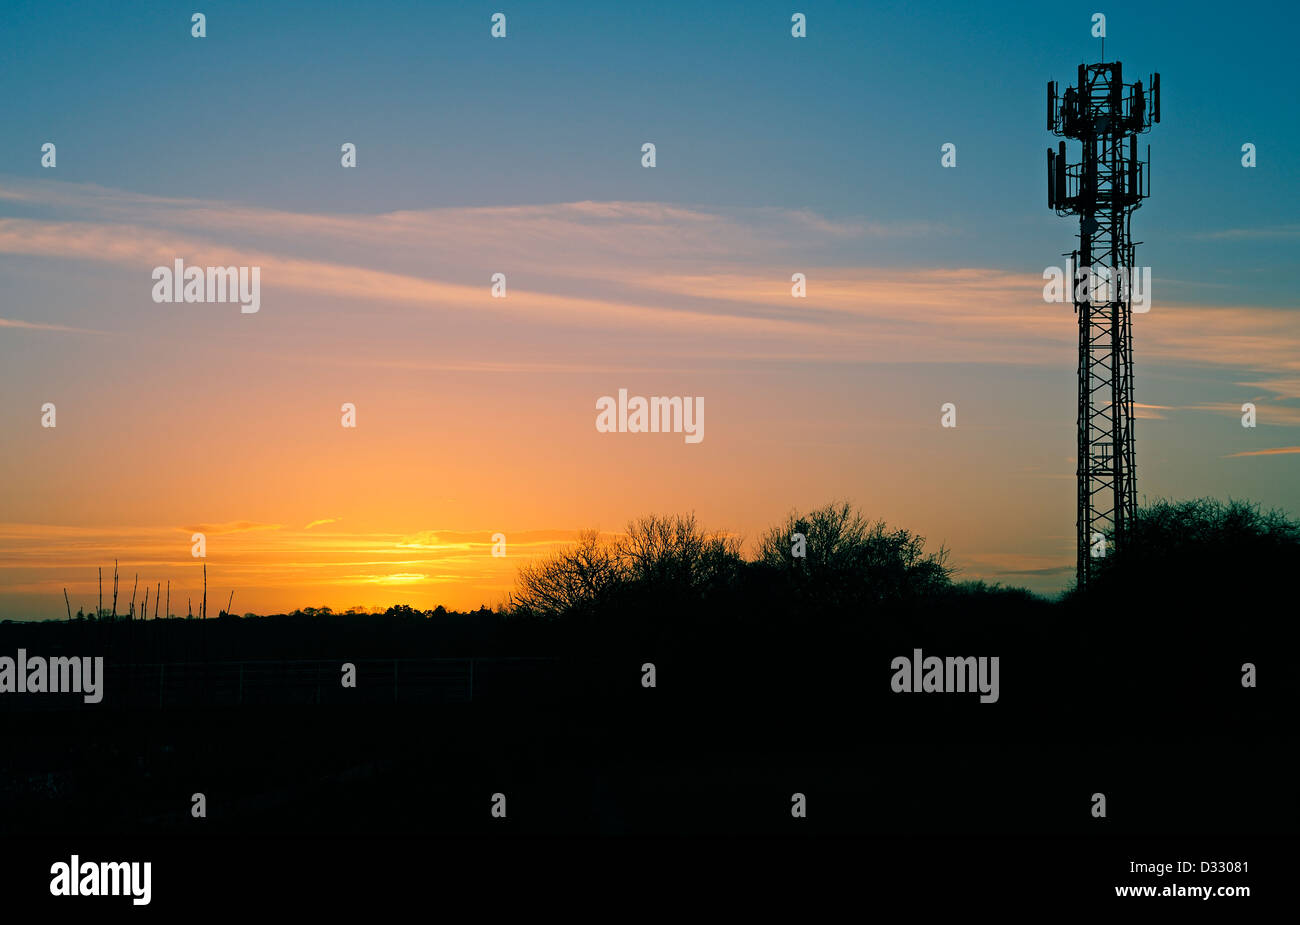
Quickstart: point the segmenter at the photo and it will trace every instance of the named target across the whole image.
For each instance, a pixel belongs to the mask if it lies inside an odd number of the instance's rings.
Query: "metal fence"
[[[81,694],[8,694],[0,698],[0,710],[99,709],[109,706],[165,708],[199,706],[374,704],[445,704],[543,694],[554,686],[557,658],[482,657],[472,658],[309,659],[250,660],[209,662],[173,662],[106,666],[101,704],[85,704]]]

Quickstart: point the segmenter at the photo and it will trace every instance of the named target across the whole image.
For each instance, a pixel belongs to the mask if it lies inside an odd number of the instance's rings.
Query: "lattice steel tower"
[[[1147,91],[1140,82],[1124,84],[1120,62],[1078,66],[1078,84],[1058,96],[1056,82],[1047,83],[1047,122],[1049,131],[1082,144],[1078,163],[1067,162],[1066,141],[1060,141],[1056,152],[1048,148],[1048,205],[1060,215],[1080,216],[1079,249],[1071,254],[1073,270],[1067,274],[1079,327],[1077,432],[1077,584],[1086,587],[1101,534],[1105,544],[1122,544],[1136,511],[1130,273],[1134,270],[1134,245],[1130,232],[1131,215],[1150,193],[1150,157],[1140,161],[1136,138],[1160,121],[1160,74],[1152,75]]]

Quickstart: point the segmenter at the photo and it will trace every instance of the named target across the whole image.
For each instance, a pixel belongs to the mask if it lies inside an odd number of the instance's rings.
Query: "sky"
[[[694,512],[703,524],[753,542],[790,512],[842,500],[948,548],[960,575],[1056,593],[1073,579],[1076,324],[1070,306],[1043,302],[1043,272],[1074,246],[1077,224],[1046,208],[1044,85],[1102,57],[1091,14],[1106,13],[1106,60],[1123,60],[1127,79],[1162,73],[1162,121],[1150,134],[1154,194],[1133,217],[1139,264],[1153,268],[1153,308],[1134,320],[1139,498],[1239,497],[1300,515],[1300,182],[1292,39],[1299,17],[1293,4],[666,3],[7,4],[0,13],[0,544],[0,619],[54,618],[96,604],[97,569],[119,560],[125,586],[170,584],[173,614],[197,598],[207,564],[211,613],[234,591],[234,610],[502,604],[521,565],[592,528],[615,534],[640,514]],[[597,431],[596,400],[619,393],[704,398],[704,439]],[[188,265],[260,267],[260,305],[154,302],[152,270],[180,258]],[[1242,403],[1256,403],[1258,427],[1241,427]],[[791,13],[806,14],[807,37],[791,37]],[[791,274],[806,274],[807,298],[791,297]],[[944,402],[957,405],[957,427],[939,426]],[[506,13],[507,37],[489,35],[496,11]],[[356,168],[340,166],[342,144],[356,145]],[[193,532],[207,535],[206,558],[191,555]],[[957,166],[941,167],[942,144],[956,145]],[[206,37],[190,35],[195,10],[206,15]],[[506,274],[506,298],[491,296],[494,273]],[[343,403],[356,406],[356,428],[341,426]],[[1256,146],[1257,166],[1241,166],[1244,143]],[[656,145],[655,167],[642,167],[643,143]],[[56,144],[56,166],[42,167],[44,143]]]

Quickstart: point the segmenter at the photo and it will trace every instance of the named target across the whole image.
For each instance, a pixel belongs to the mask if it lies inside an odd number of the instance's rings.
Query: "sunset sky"
[[[750,542],[789,512],[841,499],[949,548],[962,576],[1058,592],[1073,578],[1076,341],[1072,308],[1042,301],[1043,271],[1074,246],[1077,224],[1046,209],[1044,85],[1100,58],[1085,4],[932,4],[374,4],[6,5],[0,36],[0,482],[0,618],[49,618],[95,604],[96,568],[120,560],[126,591],[171,581],[174,614],[202,591],[190,533],[206,532],[211,613],[234,591],[234,610],[502,604],[519,565],[591,527],[614,533],[639,514],[689,512]],[[1134,217],[1139,263],[1153,268],[1154,307],[1135,321],[1139,497],[1235,497],[1300,514],[1300,189],[1294,70],[1295,5],[1174,3],[1107,8],[1106,59],[1122,59],[1127,79],[1162,72],[1164,121],[1151,133],[1153,196]],[[261,267],[261,311],[243,315],[238,304],[155,304],[151,271],[180,257],[188,264]],[[595,401],[622,388],[634,395],[704,396],[704,436],[597,433]],[[808,38],[790,37],[791,12],[807,13]],[[507,13],[507,38],[490,38],[490,15]],[[1259,427],[1241,427],[1241,403],[1257,403]],[[193,10],[207,14],[207,38],[189,36]],[[942,403],[957,404],[958,427],[940,428]],[[357,168],[340,167],[342,143],[357,145]],[[958,167],[939,166],[944,142],[957,145]],[[808,298],[790,297],[795,272],[807,274]],[[492,274],[507,275],[507,298],[490,297]],[[357,428],[340,426],[342,403],[356,404]],[[57,167],[41,168],[43,143],[57,144]],[[657,166],[641,167],[642,143],[657,145]],[[1258,167],[1240,166],[1244,143],[1257,146]],[[43,403],[56,404],[57,427],[41,427]],[[507,535],[507,557],[489,554],[496,532]]]

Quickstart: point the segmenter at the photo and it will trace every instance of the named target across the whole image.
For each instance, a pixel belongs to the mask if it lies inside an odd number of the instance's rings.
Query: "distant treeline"
[[[1100,788],[1116,793],[1131,826],[1175,824],[1209,787],[1222,798],[1205,801],[1205,825],[1281,826],[1262,781],[1282,779],[1298,680],[1294,662],[1295,576],[1300,570],[1300,523],[1248,504],[1202,501],[1149,505],[1087,589],[1050,600],[1020,590],[957,580],[944,551],[839,504],[787,518],[745,558],[733,537],[700,529],[693,516],[643,517],[616,539],[586,535],[572,547],[522,569],[511,608],[463,613],[395,607],[380,615],[309,610],[267,617],[25,622],[0,624],[0,655],[104,655],[109,678],[104,703],[48,714],[41,695],[16,695],[5,721],[23,746],[0,758],[0,814],[15,831],[83,831],[88,821],[120,831],[190,826],[188,795],[199,789],[221,796],[212,823],[238,830],[337,823],[380,829],[486,825],[487,814],[447,817],[446,801],[410,800],[412,792],[512,791],[543,813],[528,824],[619,831],[754,825],[749,810],[795,788],[823,794],[886,793],[845,825],[903,831],[920,824],[942,828],[986,805],[980,828],[1087,825],[1093,819],[1076,803]],[[893,660],[927,656],[1000,659],[1000,697],[984,704],[976,693],[901,693],[892,688]],[[663,782],[688,779],[713,794],[737,786],[734,812],[691,814],[692,803]],[[454,668],[474,693],[444,704],[413,696],[412,688]],[[302,672],[319,673],[320,694],[299,702]],[[355,689],[339,681],[348,661],[358,668]],[[418,664],[443,657],[476,665]],[[513,672],[532,656],[542,669]],[[252,682],[284,676],[281,688]]]
[[[380,614],[312,608],[271,616],[221,614],[215,619],[49,621],[0,625],[0,639],[40,640],[50,647],[112,648],[133,661],[262,658],[475,656],[665,651],[837,649],[884,638],[919,639],[932,631],[970,637],[986,644],[1062,640],[1078,633],[1122,633],[1125,641],[1167,632],[1186,633],[1207,619],[1229,634],[1255,624],[1286,632],[1294,622],[1294,576],[1300,568],[1300,521],[1245,502],[1161,501],[1141,509],[1131,532],[1101,560],[1092,584],[1050,600],[1019,589],[957,579],[946,549],[927,550],[924,537],[868,518],[848,504],[836,503],[805,514],[796,512],[761,536],[754,556],[746,558],[735,535],[702,529],[693,515],[641,517],[614,539],[587,532],[571,547],[521,568],[509,607],[465,612],[395,606]]]

